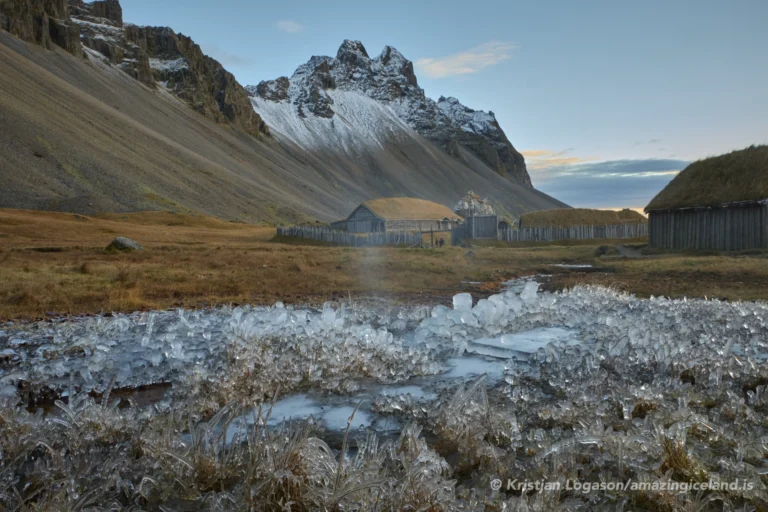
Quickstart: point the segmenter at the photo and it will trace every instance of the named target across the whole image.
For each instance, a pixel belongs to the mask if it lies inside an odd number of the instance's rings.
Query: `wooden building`
[[[447,207],[427,200],[413,198],[384,198],[367,201],[361,204],[354,210],[346,220],[332,223],[333,227],[355,233],[363,233],[393,231],[448,231],[464,220]]]
[[[655,248],[717,250],[726,251],[768,248],[768,146],[754,146],[743,150],[695,162],[682,171],[669,185],[652,200],[645,210],[649,216],[649,245]]]
[[[768,248],[768,200],[736,202],[707,206],[648,210],[649,218],[649,245],[653,248],[719,250],[725,251]]]

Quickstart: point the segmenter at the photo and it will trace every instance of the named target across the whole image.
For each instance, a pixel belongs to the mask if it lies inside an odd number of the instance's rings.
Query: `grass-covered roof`
[[[628,209],[618,211],[576,208],[567,208],[538,211],[524,214],[520,217],[522,228],[545,227],[566,227],[584,225],[611,225],[632,222],[636,223],[648,221],[643,215],[635,211]]]
[[[689,207],[712,206],[726,203],[764,199],[768,197],[768,145],[750,146],[745,149],[718,156],[702,159],[691,164],[675,177],[646,207],[646,211]]]
[[[401,198],[384,198],[366,201],[362,204],[373,212],[378,217],[385,220],[439,220],[446,217],[450,219],[461,217],[447,206],[423,199],[399,197]]]

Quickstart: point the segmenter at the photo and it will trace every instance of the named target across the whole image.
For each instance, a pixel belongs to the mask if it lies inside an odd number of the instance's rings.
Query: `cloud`
[[[623,160],[557,165],[536,169],[530,167],[532,180],[538,189],[572,206],[595,208],[616,208],[621,207],[642,208],[676,176],[690,162],[673,159],[643,159],[641,160]]]
[[[572,156],[567,156],[574,148],[569,148],[561,151],[551,150],[529,150],[521,152],[526,159],[526,164],[529,170],[539,170],[551,167],[577,164],[587,161],[594,160],[597,158],[587,158]]]
[[[644,142],[640,141],[641,142],[636,142],[633,144],[634,146],[649,145],[655,145],[660,143],[663,141],[660,139],[655,139],[655,138]]]
[[[275,28],[281,31],[289,33],[297,33],[303,31],[303,25],[291,20],[279,20],[275,22]]]
[[[431,78],[439,78],[476,73],[486,68],[500,63],[511,58],[513,52],[518,46],[511,42],[491,41],[467,50],[448,56],[436,58],[423,58],[416,61],[416,66]]]

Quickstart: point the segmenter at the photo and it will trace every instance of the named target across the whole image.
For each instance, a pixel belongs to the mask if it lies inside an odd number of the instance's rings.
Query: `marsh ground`
[[[480,294],[494,292],[504,280],[531,274],[552,274],[550,288],[557,289],[585,283],[613,286],[642,296],[705,297],[752,300],[768,298],[768,254],[761,252],[746,254],[646,254],[639,258],[628,257],[616,250],[616,241],[596,241],[550,244],[511,244],[477,241],[473,246],[430,249],[328,247],[304,240],[276,238],[274,228],[229,222],[203,216],[157,212],[112,214],[90,217],[72,214],[0,209],[0,319],[40,318],[44,316],[203,306],[226,303],[321,303],[327,300],[381,298],[412,302],[446,302],[459,290]],[[127,236],[143,244],[146,251],[133,253],[111,253],[104,249],[115,236]],[[643,240],[620,241],[635,256],[642,247]],[[561,263],[594,265],[591,269],[556,267]]]

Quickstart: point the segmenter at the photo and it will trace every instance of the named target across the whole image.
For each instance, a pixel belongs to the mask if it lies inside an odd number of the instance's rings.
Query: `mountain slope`
[[[344,217],[361,201],[394,195],[420,197],[451,206],[470,188],[513,213],[559,207],[563,204],[516,181],[500,176],[464,146],[457,148],[460,158],[453,157],[402,122],[399,129],[377,134],[379,145],[362,144],[350,133],[334,144],[314,147],[299,137],[273,136],[265,125],[254,135],[243,122],[248,114],[241,112],[235,120],[227,118],[221,103],[216,103],[222,116],[216,123],[211,110],[194,108],[177,88],[166,83],[164,71],[144,79],[125,71],[133,69],[86,46],[85,57],[53,47],[53,51],[21,41],[0,29],[0,207],[6,207],[92,213],[108,211],[162,210],[197,211],[227,219],[254,222],[328,221]],[[337,93],[340,112],[332,122],[343,123],[373,109],[397,122],[400,118],[387,106],[367,104],[365,98],[355,97],[356,104]],[[181,72],[176,83],[194,92],[204,90],[192,80],[215,84],[215,80],[204,74],[193,77]],[[117,19],[116,2],[105,2],[99,13]],[[75,13],[69,23],[88,20]],[[147,53],[170,58],[175,54]],[[263,124],[248,103],[248,110]],[[90,36],[84,28],[83,42]]]
[[[299,138],[302,143],[317,146],[338,142],[338,137],[347,137],[342,132],[362,130],[366,136],[373,135],[374,143],[380,145],[378,134],[372,134],[370,129],[378,127],[385,131],[400,131],[404,126],[436,143],[457,159],[462,157],[458,147],[466,148],[497,173],[532,187],[523,156],[513,147],[491,112],[475,111],[463,105],[455,98],[441,98],[436,102],[425,96],[424,90],[419,87],[412,63],[393,47],[387,46],[378,57],[371,59],[361,41],[344,40],[335,57],[315,56],[298,68],[290,78],[283,77],[246,88],[253,97],[254,108],[274,127],[295,141]],[[351,118],[350,110],[359,106],[369,111]],[[336,115],[341,116],[341,123],[332,122]],[[382,127],[382,122],[391,126]]]

